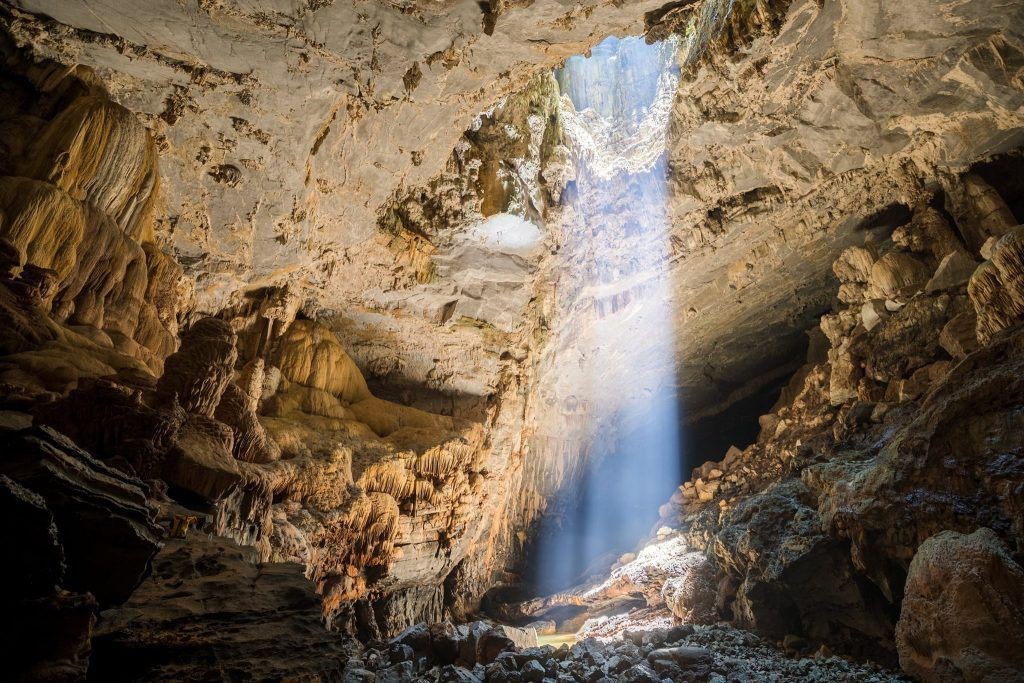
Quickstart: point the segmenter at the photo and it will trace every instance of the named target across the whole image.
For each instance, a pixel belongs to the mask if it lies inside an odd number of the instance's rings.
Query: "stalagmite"
[[[168,403],[175,402],[187,411],[212,418],[224,392],[232,378],[237,357],[234,332],[226,322],[213,318],[204,318],[191,326],[183,336],[181,348],[166,361],[164,372],[157,386],[158,395]]]

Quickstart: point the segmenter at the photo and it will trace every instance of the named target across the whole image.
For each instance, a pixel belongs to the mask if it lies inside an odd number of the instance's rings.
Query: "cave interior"
[[[488,0],[0,0],[0,508],[8,540],[1,584],[10,618],[2,678],[17,681],[264,681],[576,683],[695,681],[1024,681],[1024,1],[696,0]]]

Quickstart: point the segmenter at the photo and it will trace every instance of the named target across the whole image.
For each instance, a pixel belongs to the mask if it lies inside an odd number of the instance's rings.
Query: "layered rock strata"
[[[12,550],[3,566],[4,603],[19,626],[8,635],[7,674],[26,680],[81,680],[88,669],[92,634],[98,609],[120,604],[134,591],[149,571],[150,561],[161,546],[162,531],[155,523],[155,510],[147,499],[148,487],[140,480],[103,464],[51,429],[30,427],[31,417],[20,413],[3,412],[0,424],[0,445],[5,455],[0,467],[0,506]]]

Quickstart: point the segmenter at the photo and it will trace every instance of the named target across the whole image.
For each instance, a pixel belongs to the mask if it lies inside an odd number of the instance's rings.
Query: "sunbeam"
[[[562,248],[579,291],[562,304],[590,322],[578,335],[567,329],[560,362],[564,376],[576,378],[574,398],[587,405],[592,437],[591,466],[563,497],[560,519],[549,519],[538,554],[538,584],[556,589],[581,578],[590,566],[607,570],[609,560],[646,536],[657,517],[658,504],[680,483],[678,416],[673,371],[675,341],[674,310],[667,267],[670,253],[666,199],[665,137],[678,76],[675,41],[647,44],[642,37],[611,38],[594,47],[589,57],[573,57],[555,74],[562,93],[562,119],[576,158],[576,191],[570,195],[576,221]]]

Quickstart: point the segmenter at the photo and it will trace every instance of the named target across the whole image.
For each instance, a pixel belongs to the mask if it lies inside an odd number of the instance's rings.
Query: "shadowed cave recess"
[[[1024,2],[800,0],[450,2],[338,0],[0,0],[0,508],[8,540],[1,584],[11,630],[0,665],[4,680],[513,682],[710,681],[1024,681]]]

